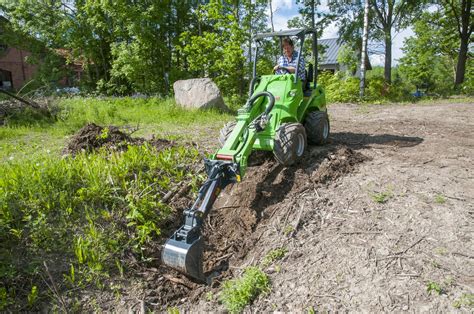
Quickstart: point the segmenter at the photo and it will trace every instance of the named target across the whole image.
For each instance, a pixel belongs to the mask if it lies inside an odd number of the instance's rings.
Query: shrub
[[[339,72],[334,75],[328,72],[324,72],[319,75],[318,80],[320,85],[325,89],[326,93],[326,98],[329,103],[336,102],[351,102],[358,101],[359,97],[359,79],[354,77],[346,77],[341,73]]]

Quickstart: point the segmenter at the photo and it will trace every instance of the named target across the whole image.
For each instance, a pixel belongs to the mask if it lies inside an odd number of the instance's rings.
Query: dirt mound
[[[115,150],[126,150],[129,145],[141,145],[146,142],[160,150],[171,146],[174,144],[168,140],[153,138],[148,141],[142,138],[134,138],[127,134],[121,131],[119,127],[113,126],[103,127],[93,123],[89,123],[77,132],[71,139],[63,151],[64,154],[69,154],[74,155],[82,151],[90,152],[98,149],[102,147],[106,147]]]
[[[368,159],[366,156],[349,148],[341,146],[337,148],[332,152],[319,156],[321,160],[317,168],[312,171],[311,176],[313,183],[324,183],[332,181],[353,171],[356,165]]]

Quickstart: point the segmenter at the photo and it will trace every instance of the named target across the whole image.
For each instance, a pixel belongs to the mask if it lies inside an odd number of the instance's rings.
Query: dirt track
[[[253,311],[275,310],[286,311],[302,311],[313,307],[318,310],[381,311],[453,311],[458,304],[465,310],[472,310],[463,294],[474,294],[473,214],[474,210],[474,104],[438,104],[428,105],[358,107],[354,105],[334,105],[329,108],[332,125],[331,143],[324,147],[311,147],[302,162],[288,169],[281,168],[268,157],[250,169],[244,183],[222,194],[208,223],[209,244],[208,271],[228,269],[227,275],[237,275],[243,266],[259,264],[270,250],[281,247],[289,249],[285,258],[266,268],[272,282],[272,292],[259,298],[249,309]],[[186,299],[177,307],[192,310],[222,310],[217,301],[207,301],[202,293],[198,300]],[[441,294],[427,291],[430,281],[442,289]],[[200,287],[199,292],[219,292],[218,288]]]

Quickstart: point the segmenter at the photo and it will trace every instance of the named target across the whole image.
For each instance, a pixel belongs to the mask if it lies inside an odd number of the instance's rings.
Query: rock
[[[216,108],[225,111],[229,111],[229,108],[225,104],[219,89],[215,83],[209,78],[199,78],[195,79],[183,80],[176,81],[173,85],[175,95],[175,99],[178,104],[187,108],[197,108],[201,109]]]

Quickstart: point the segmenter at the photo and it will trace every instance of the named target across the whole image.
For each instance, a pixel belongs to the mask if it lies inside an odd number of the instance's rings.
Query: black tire
[[[275,137],[274,144],[274,148],[273,152],[275,157],[280,164],[287,166],[294,164],[298,159],[302,157],[307,145],[306,131],[302,124],[298,123],[285,123],[280,126],[276,132]]]
[[[327,143],[329,136],[330,130],[330,126],[328,116],[326,112],[317,111],[313,111],[308,114],[305,120],[304,124],[309,144],[322,145]]]
[[[220,147],[223,147],[225,143],[229,137],[233,130],[236,124],[235,120],[231,122],[229,122],[226,124],[224,126],[220,131],[219,139]]]

